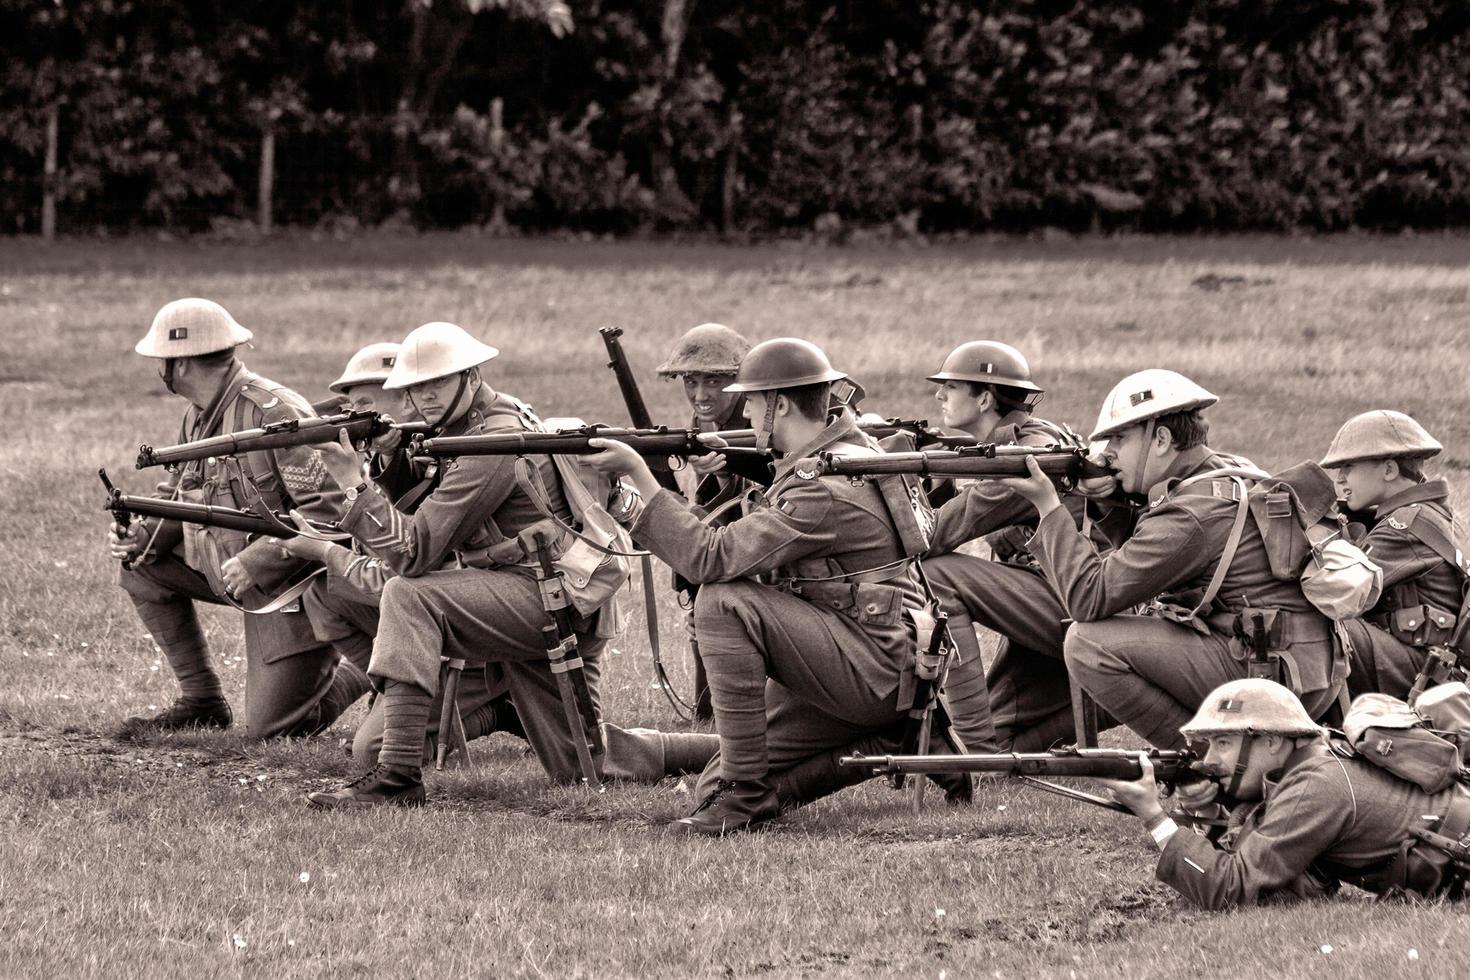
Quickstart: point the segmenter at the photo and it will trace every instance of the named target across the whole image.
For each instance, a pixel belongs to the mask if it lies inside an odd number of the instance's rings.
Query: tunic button
[[[879,606],[875,603],[869,603],[866,607],[867,613],[872,614],[877,614],[879,611]]]
[[[843,604],[840,599],[834,599],[830,601],[834,609],[841,609]]]

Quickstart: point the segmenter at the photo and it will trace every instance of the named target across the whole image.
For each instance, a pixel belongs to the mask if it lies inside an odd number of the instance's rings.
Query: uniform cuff
[[[1169,840],[1179,829],[1177,824],[1166,814],[1162,814],[1145,824],[1145,829],[1149,832],[1154,844],[1161,851]]]

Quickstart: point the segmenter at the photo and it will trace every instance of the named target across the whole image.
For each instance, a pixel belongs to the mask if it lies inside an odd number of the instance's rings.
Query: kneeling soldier
[[[1351,696],[1378,691],[1401,699],[1407,695],[1427,657],[1425,648],[1446,642],[1455,630],[1465,578],[1455,534],[1446,480],[1425,480],[1422,461],[1440,453],[1442,447],[1418,422],[1403,413],[1383,410],[1360,414],[1347,421],[1335,436],[1321,465],[1335,471],[1339,497],[1349,509],[1373,514],[1373,528],[1358,545],[1383,569],[1383,594],[1376,606],[1362,618],[1342,623],[1351,663],[1348,685]]]
[[[1183,747],[1178,731],[1211,690],[1226,681],[1247,676],[1254,643],[1265,644],[1270,660],[1284,667],[1312,717],[1320,717],[1336,702],[1347,667],[1334,641],[1331,622],[1309,603],[1298,580],[1275,578],[1260,528],[1244,514],[1247,480],[1266,476],[1239,458],[1217,453],[1204,443],[1209,426],[1200,413],[1218,398],[1183,376],[1168,370],[1147,370],[1127,377],[1109,393],[1091,439],[1108,441],[1104,452],[1124,493],[1146,494],[1150,502],[1129,537],[1114,551],[1102,556],[1064,508],[1051,481],[1031,462],[1032,478],[1006,481],[1033,502],[1040,516],[1031,549],[1074,623],[1063,642],[1067,667],[1102,709],[1160,748]],[[1135,606],[1148,603],[1150,615],[1128,615]]]
[[[193,605],[194,600],[259,608],[307,566],[272,539],[249,540],[243,532],[151,520],[112,530],[109,542],[114,557],[134,559],[135,567],[122,570],[120,583],[179,681],[182,697],[155,717],[127,719],[119,735],[128,738],[152,729],[231,726],[232,716]],[[250,372],[235,356],[235,348],[253,337],[222,306],[204,299],[182,299],[163,306],[135,351],[162,362],[161,377],[168,390],[193,404],[182,427],[182,442],[313,416],[309,404],[293,391]],[[298,601],[271,613],[245,616],[247,728],[255,738],[320,732],[368,689],[367,678],[315,637]],[[293,508],[324,523],[337,520],[343,500],[340,491],[325,480],[323,461],[350,458],[337,447],[299,446],[184,464],[169,494],[233,508],[247,508],[257,499],[278,513]]]
[[[542,634],[550,619],[543,606],[534,568],[535,559],[520,550],[517,535],[543,519],[542,507],[564,523],[572,519],[556,468],[546,456],[532,456],[525,484],[518,477],[515,456],[465,456],[448,465],[434,489],[410,515],[398,509],[380,488],[363,480],[359,463],[328,465],[331,480],[347,488],[348,509],[340,525],[395,574],[384,585],[369,674],[382,688],[383,731],[377,766],[337,791],[308,794],[309,804],[320,809],[424,802],[421,761],[443,657],[499,663],[533,750],[547,773],[556,781],[573,782],[580,774],[575,741],[564,714]],[[384,388],[404,390],[413,409],[441,435],[468,435],[527,431],[530,426],[525,405],[490,389],[479,367],[499,353],[451,323],[424,324],[408,335]],[[598,634],[601,610],[573,622],[594,708],[596,703],[596,657],[606,639]]]
[[[785,453],[772,485],[745,516],[723,527],[711,527],[679,496],[662,490],[640,457],[625,445],[607,439],[606,452],[588,460],[604,472],[628,474],[642,498],[624,511],[634,538],[699,587],[694,615],[710,685],[720,750],[701,780],[701,802],[692,815],[674,824],[683,833],[718,835],[767,822],[780,812],[773,775],[872,732],[892,730],[911,703],[915,633],[905,609],[923,604],[907,548],[877,480],[801,476],[798,460],[822,452],[869,454],[875,452],[845,411],[829,422],[829,387],[846,376],[832,367],[823,351],[803,340],[776,339],[755,346],[742,362],[733,390],[744,393],[759,443]]]
[[[1185,802],[1200,806],[1222,788],[1231,800],[1254,806],[1236,807],[1221,843],[1179,829],[1162,811],[1151,765],[1145,761],[1145,776],[1134,782],[1109,782],[1115,798],[1139,816],[1161,853],[1155,876],[1201,906],[1216,910],[1277,899],[1308,898],[1333,893],[1344,880],[1374,892],[1399,890],[1433,895],[1455,886],[1426,863],[1421,870],[1410,852],[1421,846],[1410,831],[1427,830],[1458,840],[1470,827],[1470,789],[1458,781],[1434,794],[1342,749],[1335,750],[1298,700],[1288,689],[1267,680],[1243,678],[1210,691],[1199,710],[1180,731],[1185,738],[1209,741],[1203,765],[1220,783],[1192,783],[1206,791]]]

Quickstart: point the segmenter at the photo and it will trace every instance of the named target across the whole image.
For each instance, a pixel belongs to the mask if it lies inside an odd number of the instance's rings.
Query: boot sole
[[[307,793],[305,799],[309,809],[321,811],[346,810],[367,810],[384,806],[396,806],[402,808],[420,807],[426,805],[426,795],[420,787],[417,793],[412,792],[393,797],[372,801],[352,799],[338,799],[322,793]]]
[[[669,827],[676,836],[719,838],[747,832],[758,832],[764,829],[781,814],[775,813],[768,816],[759,817],[740,825],[727,828],[723,825],[717,830],[712,827],[706,827],[694,822],[691,818],[681,818],[672,822]]]

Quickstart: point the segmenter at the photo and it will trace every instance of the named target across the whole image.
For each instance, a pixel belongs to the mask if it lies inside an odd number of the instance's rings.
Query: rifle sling
[[[289,587],[262,606],[254,609],[248,608],[229,595],[221,595],[220,598],[228,605],[248,615],[268,615],[279,611],[299,599],[317,578],[327,572],[325,565],[319,565],[300,581]]]

